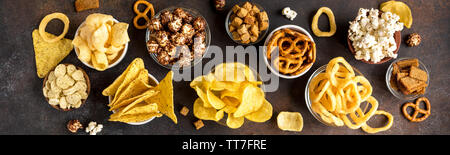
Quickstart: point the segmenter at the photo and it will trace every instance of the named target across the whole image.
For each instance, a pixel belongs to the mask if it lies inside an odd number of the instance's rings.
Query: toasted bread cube
[[[244,23],[249,24],[253,24],[256,20],[256,18],[255,17],[250,15],[251,14],[247,14],[247,15],[244,19]]]
[[[240,36],[238,32],[235,31],[233,32],[232,33],[233,40],[240,40]]]
[[[260,9],[255,5],[253,5],[252,10],[253,11],[256,13],[259,13],[260,11]]]
[[[253,35],[258,36],[259,34],[259,29],[257,25],[252,25],[250,28],[250,33]]]
[[[246,24],[242,24],[242,26],[241,24],[237,30],[237,32],[241,35],[247,33],[248,33],[247,25]]]
[[[233,13],[235,13],[236,14],[239,10],[240,9],[239,5],[235,5],[235,7],[234,5],[232,9]]]
[[[186,106],[182,106],[184,107],[180,110],[180,114],[184,115],[182,116],[187,116],[188,112],[189,114],[189,110]]]
[[[253,6],[250,2],[247,1],[247,3],[246,1],[242,7],[248,10],[251,10]]]
[[[242,41],[241,43],[246,44],[250,43],[250,39],[246,41]]]
[[[261,22],[267,21],[268,20],[268,16],[265,10],[264,12],[262,12],[258,13],[258,20]]]
[[[231,25],[232,25],[236,27],[239,27],[243,22],[243,20],[241,18],[237,17],[236,17],[232,20]]]
[[[198,130],[204,126],[203,122],[201,121],[203,120],[199,120],[195,122],[194,123],[195,128],[196,126],[196,130]]]
[[[250,10],[247,16],[250,15],[251,16],[255,16],[256,14],[257,13],[252,10]]]
[[[236,30],[236,27],[230,24],[229,27],[229,31],[232,32]]]
[[[246,42],[246,41],[250,40],[250,34],[248,33],[244,33],[246,34],[242,34],[241,37],[242,42]]]
[[[258,36],[254,35],[253,34],[250,38],[251,43],[252,42],[256,42],[258,38]]]
[[[260,22],[259,26],[259,30],[262,31],[266,30],[268,28],[269,24],[267,21],[263,21],[265,22]]]
[[[247,16],[248,12],[248,10],[244,8],[240,8],[238,12],[237,11],[237,16],[243,18],[246,16]]]

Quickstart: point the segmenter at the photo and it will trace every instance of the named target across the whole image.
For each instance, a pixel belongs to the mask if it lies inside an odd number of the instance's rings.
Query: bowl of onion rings
[[[316,59],[316,46],[314,41],[312,37],[306,30],[301,27],[294,25],[285,25],[277,28],[271,32],[268,36],[265,41],[263,50],[264,60],[265,63],[271,72],[278,76],[282,78],[289,79],[293,79],[301,76],[308,72],[314,63]]]

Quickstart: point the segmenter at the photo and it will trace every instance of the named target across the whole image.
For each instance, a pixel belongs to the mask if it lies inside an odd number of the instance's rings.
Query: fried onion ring
[[[361,125],[362,130],[368,133],[372,133],[370,134],[376,133],[390,129],[393,124],[393,116],[389,113],[385,111],[379,110],[377,111],[376,111],[374,115],[384,115],[388,118],[388,122],[384,127],[374,128],[371,127],[365,123],[363,123],[362,127]]]
[[[69,19],[66,15],[62,13],[57,12],[45,16],[40,23],[39,28],[39,33],[43,40],[49,43],[52,43],[61,40],[65,36],[68,31],[69,27],[69,23],[70,23]],[[61,20],[64,24],[64,28],[62,33],[58,36],[53,38],[49,38],[49,36],[44,32],[46,32],[45,30],[48,23],[53,19],[57,19]]]
[[[335,21],[335,17],[331,9],[327,7],[321,7],[314,16],[313,18],[311,27],[314,34],[319,37],[328,37],[332,36],[336,33],[336,29],[337,29]],[[330,31],[326,32],[321,31],[318,27],[318,20],[321,15],[321,14],[325,13],[328,17],[330,25]]]

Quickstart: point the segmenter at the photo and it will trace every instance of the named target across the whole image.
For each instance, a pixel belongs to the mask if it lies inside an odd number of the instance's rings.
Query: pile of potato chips
[[[272,105],[265,99],[265,95],[262,89],[258,86],[262,84],[262,82],[257,80],[254,75],[252,70],[246,65],[239,63],[224,63],[216,66],[209,74],[195,78],[190,84],[191,87],[196,90],[197,94],[199,97],[194,103],[193,112],[196,117],[202,120],[210,120],[219,121],[224,117],[224,113],[227,113],[227,118],[226,122],[227,126],[234,129],[242,126],[244,122],[244,118],[254,122],[264,122],[270,119],[272,115]]]
[[[93,14],[89,15],[79,29],[72,43],[77,50],[78,58],[82,61],[86,63],[90,64],[97,70],[102,71],[107,69],[109,65],[117,61],[121,54],[126,45],[130,40],[127,32],[129,24],[125,23],[116,23],[111,15],[99,14],[98,12]]]
[[[118,78],[101,93],[105,96],[109,96],[113,99],[109,104],[110,109],[108,110],[115,112],[110,117],[109,121],[116,121],[128,123],[133,123],[145,121],[154,117],[161,117],[163,114],[167,116],[177,123],[177,119],[174,113],[173,100],[173,92],[172,79],[173,73],[171,70],[168,74],[157,86],[151,86],[148,71],[145,67],[142,59],[136,58]]]

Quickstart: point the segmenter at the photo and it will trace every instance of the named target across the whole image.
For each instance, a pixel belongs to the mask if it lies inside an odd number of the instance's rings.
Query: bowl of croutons
[[[255,44],[261,41],[268,32],[269,24],[269,20],[267,12],[259,5],[255,3],[248,2],[244,2],[239,4],[234,5],[227,15],[225,23],[226,32],[233,41],[239,44],[246,45],[250,45]]]

